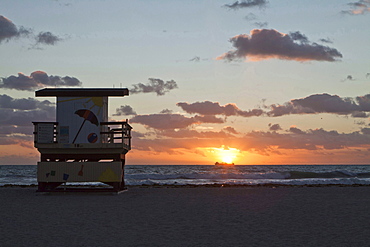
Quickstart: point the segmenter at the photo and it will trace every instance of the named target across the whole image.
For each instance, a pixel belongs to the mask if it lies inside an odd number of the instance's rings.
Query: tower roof
[[[42,89],[35,92],[35,96],[38,97],[62,96],[63,97],[94,97],[111,96],[115,96],[119,97],[128,96],[130,91],[126,88],[44,88],[46,89]]]

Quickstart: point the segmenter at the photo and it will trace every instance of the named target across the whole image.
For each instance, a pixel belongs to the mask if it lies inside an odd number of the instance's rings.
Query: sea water
[[[229,166],[193,165],[125,165],[125,181],[128,186],[141,185],[212,185],[216,184],[233,185],[261,185],[265,184],[288,185],[326,185],[331,184],[342,185],[370,185],[370,165],[244,165]],[[0,168],[0,186],[9,185],[28,185],[37,184],[37,166],[33,165],[2,165]]]

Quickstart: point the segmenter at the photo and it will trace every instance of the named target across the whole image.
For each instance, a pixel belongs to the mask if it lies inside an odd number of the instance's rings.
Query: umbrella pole
[[[79,129],[72,143],[74,143],[76,140],[83,126],[86,121],[86,120],[85,118]]]

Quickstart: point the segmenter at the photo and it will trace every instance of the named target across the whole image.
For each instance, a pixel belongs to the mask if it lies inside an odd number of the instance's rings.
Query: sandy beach
[[[0,188],[1,221],[0,228],[0,247],[33,246],[189,246],[370,246],[370,187],[286,187],[270,188],[266,187],[256,188],[243,187],[227,188],[216,187],[178,188],[134,187],[119,195],[83,194],[62,194],[42,195],[36,194],[36,188]]]

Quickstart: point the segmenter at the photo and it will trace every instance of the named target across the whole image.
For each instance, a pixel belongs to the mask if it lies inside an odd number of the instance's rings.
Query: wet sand
[[[33,246],[204,246],[370,246],[370,187],[333,187],[286,187],[270,188],[266,187],[256,188],[240,187],[232,188],[208,188],[204,187],[192,188],[146,188],[134,187],[119,195],[83,194],[68,194],[36,195],[36,188],[0,188],[0,247]]]

